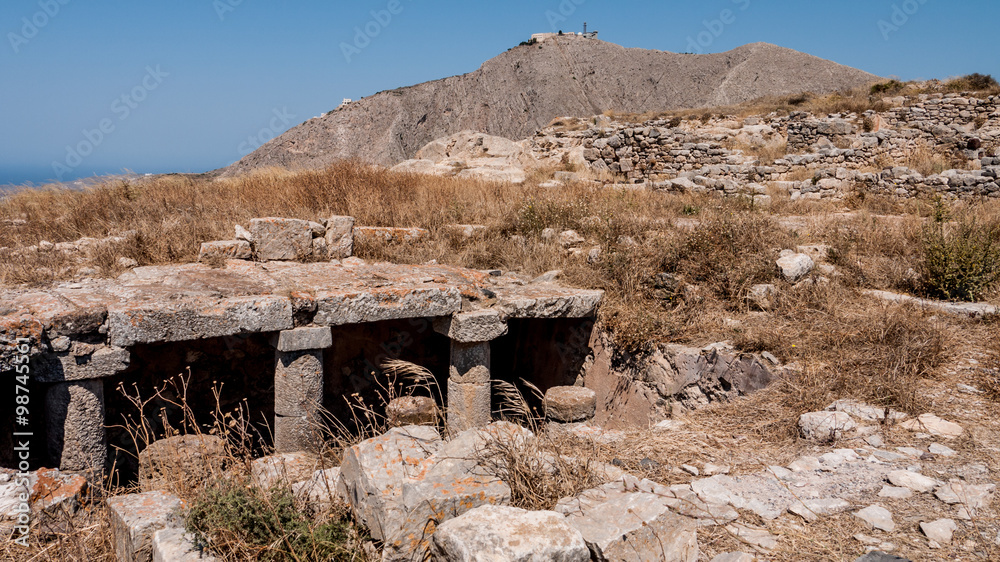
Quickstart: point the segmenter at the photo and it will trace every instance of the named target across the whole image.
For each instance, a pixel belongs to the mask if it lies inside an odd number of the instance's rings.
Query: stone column
[[[274,445],[276,452],[318,451],[321,433],[321,417],[319,413],[322,406],[324,382],[323,349],[332,346],[332,333],[329,327],[315,328],[298,328],[280,332],[273,341],[276,348],[275,373],[275,396]]]
[[[435,330],[451,338],[449,377],[447,384],[448,407],[447,416],[449,430],[454,433],[487,425],[492,421],[490,358],[490,341],[506,333],[508,328],[496,310],[484,310],[457,314],[451,317],[440,319],[434,323]]]
[[[47,447],[50,460],[63,471],[88,471],[98,479],[103,476],[107,457],[107,443],[104,425],[105,415],[104,384],[102,380],[84,380],[53,384],[46,390]]]

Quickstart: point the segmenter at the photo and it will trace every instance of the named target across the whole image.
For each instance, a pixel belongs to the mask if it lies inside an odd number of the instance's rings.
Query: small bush
[[[963,220],[952,228],[941,220],[936,220],[925,230],[923,245],[924,287],[929,296],[951,300],[974,301],[983,296],[1000,278],[1000,231],[995,228],[987,228],[970,221]]]
[[[905,85],[897,80],[893,79],[886,82],[873,85],[870,90],[872,95],[889,94],[898,93],[903,89]]]
[[[946,85],[946,89],[952,91],[987,91],[1000,89],[1000,84],[990,75],[986,75],[978,73],[974,73],[949,81]]]
[[[289,489],[279,487],[266,491],[234,481],[218,481],[207,486],[192,504],[187,522],[188,530],[205,540],[215,551],[229,559],[251,559],[277,562],[288,560],[360,560],[359,537],[354,531],[346,512],[336,513],[324,521],[317,522],[310,520],[300,507]]]

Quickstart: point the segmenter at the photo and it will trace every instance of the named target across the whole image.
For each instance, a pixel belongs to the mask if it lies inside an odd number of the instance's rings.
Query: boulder
[[[444,562],[464,562],[478,560],[487,560],[521,562],[537,561],[590,562],[590,552],[580,532],[568,524],[564,515],[549,511],[529,511],[511,507],[487,505],[469,511],[440,525],[434,533],[432,553],[436,560]]]
[[[566,249],[569,249],[578,247],[585,243],[586,239],[574,230],[567,230],[562,232],[558,236],[558,241],[561,246]]]
[[[325,224],[326,226],[325,237],[327,252],[330,259],[343,259],[352,256],[354,243],[354,234],[355,218],[348,216],[336,216],[326,219]]]
[[[808,440],[818,440],[822,441],[842,438],[846,432],[854,429],[857,425],[848,413],[823,411],[824,412],[808,412],[801,415],[799,419],[799,427],[801,436]]]
[[[257,257],[262,260],[294,260],[310,255],[312,251],[312,242],[313,234],[309,222],[304,220],[272,217],[251,220],[250,227],[251,236],[254,240]]]
[[[888,478],[891,483],[896,486],[906,488],[918,493],[928,493],[934,490],[939,483],[935,480],[918,473],[905,470],[898,470],[889,473]]]
[[[622,560],[659,560],[669,562],[694,562],[698,560],[697,526],[693,519],[673,513],[660,497],[651,493],[636,492],[623,494],[600,504],[598,508],[567,514],[567,522],[581,533],[595,560],[601,561]]]
[[[872,505],[854,513],[854,515],[869,525],[870,527],[888,532],[893,532],[896,527],[891,514],[887,509],[878,505]]]
[[[549,389],[544,396],[545,415],[550,420],[558,422],[576,422],[583,421],[593,418],[596,412],[597,397],[595,391],[583,387],[569,386],[557,386]]]
[[[157,531],[170,527],[182,527],[181,511],[185,508],[184,502],[171,494],[159,491],[110,497],[107,501],[111,517],[111,526],[115,553],[119,562],[151,562],[153,555],[153,537]]]
[[[918,432],[923,432],[948,439],[960,437],[964,431],[962,427],[955,423],[944,420],[935,415],[927,413],[921,415],[915,419],[905,421],[899,424],[902,428]]]
[[[340,493],[346,497],[356,520],[368,528],[374,539],[384,541],[400,528],[404,512],[402,504],[403,483],[419,476],[426,468],[426,460],[443,444],[436,428],[424,426],[409,426],[392,429],[380,436],[366,440],[345,450],[338,487]]]
[[[399,427],[411,425],[435,425],[439,417],[439,410],[434,400],[428,397],[414,396],[403,396],[391,400],[386,408],[387,423],[392,427]]]
[[[181,435],[159,440],[149,444],[139,455],[139,476],[140,488],[144,491],[161,490],[172,491],[180,487],[186,487],[193,483],[202,482],[213,475],[221,475],[227,460],[226,445],[220,437],[209,435]]]
[[[254,484],[264,489],[268,489],[278,485],[290,486],[294,483],[310,478],[315,471],[320,467],[321,461],[317,455],[303,452],[293,452],[268,456],[254,460],[251,464],[251,477]]]
[[[806,276],[814,269],[815,265],[812,259],[806,254],[798,254],[794,253],[780,258],[776,262],[784,279],[790,283],[794,283],[800,280]]]
[[[920,522],[920,530],[927,536],[930,541],[934,541],[940,545],[946,545],[951,543],[953,534],[958,528],[956,522],[951,519],[939,519],[932,522]]]
[[[292,485],[292,491],[295,496],[307,502],[316,512],[323,512],[329,510],[334,504],[346,501],[344,497],[339,494],[340,466],[323,470],[318,470],[307,480],[297,482]]]
[[[214,259],[240,259],[244,260],[252,258],[252,252],[250,243],[243,240],[235,240],[231,241],[218,241],[201,243],[198,261],[204,261]]]
[[[760,310],[768,310],[773,306],[778,293],[776,286],[772,284],[757,284],[752,286],[748,292],[747,297],[747,301]]]

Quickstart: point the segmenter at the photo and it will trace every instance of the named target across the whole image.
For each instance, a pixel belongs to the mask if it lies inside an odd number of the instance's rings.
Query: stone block
[[[454,341],[466,343],[488,342],[506,334],[509,328],[497,310],[481,310],[472,312],[454,314],[450,316],[435,319],[434,324],[435,331],[447,336]]]
[[[97,379],[115,376],[128,368],[131,358],[130,350],[117,347],[99,346],[86,346],[93,349],[82,349],[82,345],[74,344],[72,351],[57,353],[49,353],[38,356],[34,363],[32,374],[34,379],[38,382],[49,383]]]
[[[216,562],[220,560],[197,546],[192,538],[183,528],[176,527],[157,530],[153,535],[152,552],[152,562]]]
[[[140,486],[143,491],[162,490],[172,490],[176,486],[188,486],[193,483],[205,481],[214,475],[221,476],[227,457],[226,445],[222,438],[210,435],[182,435],[153,441],[139,455],[139,476]]]
[[[306,328],[297,328],[290,330],[286,330],[279,332],[272,342],[279,352],[289,352],[326,349],[333,345],[331,327],[325,326],[326,327]]]
[[[595,391],[584,387],[568,386],[559,386],[548,389],[544,395],[545,415],[549,420],[564,423],[584,421],[593,418],[596,412],[597,396]]]
[[[353,255],[355,218],[348,216],[335,216],[326,219],[326,230],[325,237],[328,255],[329,259],[343,259]]]
[[[310,255],[312,250],[312,230],[308,221],[296,219],[270,217],[250,220],[250,232],[255,244],[256,256],[262,260],[295,260]]]
[[[270,332],[291,329],[294,324],[290,298],[272,295],[251,295],[209,300],[197,299],[189,301],[168,300],[131,303],[125,302],[108,306],[108,333],[111,345],[123,348],[130,347],[138,343],[154,343],[193,340],[247,333]]]
[[[166,492],[154,491],[138,494],[130,494],[108,498],[107,503],[111,516],[111,525],[115,552],[119,562],[151,562],[153,557],[153,540],[155,532],[165,528],[174,528],[184,526],[180,515],[185,506],[182,500]]]
[[[431,234],[428,230],[421,228],[368,227],[354,227],[353,234],[356,240],[368,242],[382,242],[405,243],[414,242],[428,238]]]
[[[50,460],[62,470],[79,471],[88,471],[94,474],[102,474],[107,458],[107,445],[104,427],[105,417],[104,384],[99,380],[54,383],[46,392],[46,416],[48,424],[47,446]]]
[[[448,406],[447,410],[448,424],[451,431],[458,432],[477,427],[488,425],[492,421],[491,400],[491,383],[475,383],[467,384],[458,382],[450,377],[447,384],[447,394]]]
[[[230,241],[218,241],[201,243],[198,261],[200,262],[212,259],[234,259],[247,260],[252,258],[252,251],[250,243],[244,240],[234,240]]]
[[[302,351],[284,352],[276,351],[275,371],[274,410],[276,415],[292,417],[315,417],[323,399],[323,351]]]
[[[434,400],[428,397],[412,396],[403,396],[390,401],[386,409],[387,423],[392,427],[399,427],[411,425],[436,425],[439,415],[439,410]]]
[[[469,511],[438,526],[433,536],[432,556],[441,561],[456,562],[480,559],[503,560],[550,560],[564,562],[590,562],[590,552],[579,531],[567,524],[564,516],[550,511],[529,511],[511,507],[487,505]]]

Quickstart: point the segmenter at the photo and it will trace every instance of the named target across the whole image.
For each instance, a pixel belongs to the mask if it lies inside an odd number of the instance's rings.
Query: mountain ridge
[[[783,95],[810,91],[822,93],[860,86],[878,80],[877,76],[813,56],[766,43],[751,43],[721,54],[694,55],[626,47],[597,40],[570,36],[549,39],[539,44],[518,46],[484,62],[476,71],[377,93],[298,125],[223,170],[224,175],[244,173],[261,167],[320,168],[340,159],[356,159],[389,166],[412,157],[425,143],[464,130],[474,130],[515,140],[525,138],[560,116],[584,117],[610,110],[633,113],[730,105],[772,95]]]

